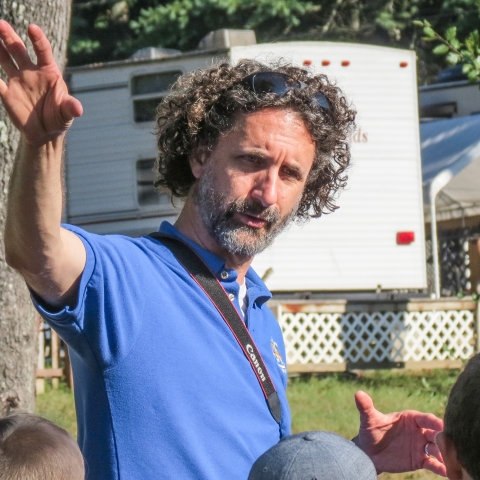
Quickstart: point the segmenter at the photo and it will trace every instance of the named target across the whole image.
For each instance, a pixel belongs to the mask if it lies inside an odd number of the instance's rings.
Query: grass
[[[65,429],[75,438],[77,437],[77,431],[76,416],[73,396],[73,392],[62,382],[58,389],[53,389],[50,382],[46,384],[45,393],[37,396],[36,403],[36,411],[35,413],[44,417]]]
[[[428,372],[414,373],[393,373],[389,371],[383,371],[357,376],[350,374],[327,375],[292,379],[289,386],[288,396],[292,414],[292,431],[297,432],[309,430],[323,430],[332,431],[350,439],[358,433],[359,420],[353,397],[357,390],[366,391],[374,400],[376,408],[385,413],[408,409],[413,409],[433,413],[439,417],[443,417],[447,396],[459,372],[437,370]],[[422,470],[413,473],[401,474],[382,474],[379,478],[383,480],[394,480],[421,479],[430,480],[443,478],[426,471]]]
[[[442,418],[447,397],[459,371],[435,370],[417,373],[382,371],[358,375],[348,374],[334,374],[292,378],[288,390],[289,401],[292,412],[292,429],[294,433],[311,430],[325,430],[335,432],[347,438],[353,438],[358,431],[359,421],[353,397],[357,390],[364,390],[372,396],[378,409],[384,413],[401,410],[412,409],[433,413]],[[36,413],[49,419],[67,430],[75,437],[77,433],[75,412],[72,392],[63,384],[56,390],[47,384],[45,393],[38,396]],[[378,477],[382,480],[437,480],[443,478],[422,470],[417,472],[402,474],[383,474]]]

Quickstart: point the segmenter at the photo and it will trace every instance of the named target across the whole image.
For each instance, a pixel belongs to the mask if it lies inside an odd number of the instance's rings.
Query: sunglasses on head
[[[278,96],[282,96],[292,90],[302,90],[308,86],[303,82],[295,80],[285,74],[277,72],[258,72],[250,75],[244,78],[242,84],[247,87],[251,91],[258,95],[272,93]],[[324,110],[330,110],[330,105],[324,94],[318,91],[312,98],[312,104]]]

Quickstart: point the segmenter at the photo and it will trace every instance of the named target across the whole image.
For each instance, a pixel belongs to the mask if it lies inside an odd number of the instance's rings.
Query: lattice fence
[[[343,369],[348,365],[353,368],[357,365],[394,364],[400,366],[408,362],[427,362],[468,359],[476,349],[476,304],[472,302],[458,302],[458,308],[451,308],[455,302],[450,301],[442,305],[431,303],[435,308],[425,309],[425,303],[365,305],[332,304],[329,312],[329,306],[324,304],[317,306],[310,304],[299,305],[277,304],[276,309],[277,317],[283,330],[287,353],[287,361],[290,366],[308,365],[319,366],[318,370],[328,369],[327,366],[338,365]]]

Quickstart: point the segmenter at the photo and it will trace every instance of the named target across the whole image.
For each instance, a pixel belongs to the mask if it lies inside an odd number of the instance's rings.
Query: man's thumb
[[[74,118],[81,116],[83,113],[83,109],[82,105],[79,100],[71,96],[67,96],[64,100],[61,106],[62,116],[67,122],[70,121]]]
[[[375,409],[372,398],[365,392],[359,390],[355,395],[355,400],[356,406],[360,414],[361,421],[367,418],[375,411]]]

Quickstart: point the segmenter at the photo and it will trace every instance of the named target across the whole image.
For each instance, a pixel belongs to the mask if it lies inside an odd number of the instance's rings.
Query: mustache
[[[265,221],[270,224],[273,224],[277,222],[281,219],[281,215],[278,207],[273,206],[265,207],[259,203],[254,201],[244,200],[238,199],[232,203],[229,207],[226,215],[230,218],[236,213],[240,213],[249,214],[257,217]]]

